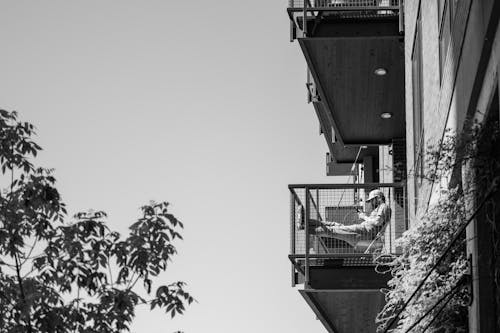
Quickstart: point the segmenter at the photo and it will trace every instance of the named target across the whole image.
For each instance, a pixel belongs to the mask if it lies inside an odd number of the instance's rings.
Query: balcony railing
[[[394,10],[398,10],[399,6],[402,1],[398,0],[289,0],[289,8],[297,8],[302,9],[305,5],[310,11],[321,10],[335,11],[342,10],[347,11],[360,10],[378,10],[383,9]]]
[[[322,266],[334,261],[338,264],[347,266],[374,265],[375,258],[379,258],[385,254],[398,254],[399,250],[395,242],[407,228],[407,212],[406,187],[400,183],[383,184],[374,183],[370,184],[359,184],[289,185],[291,196],[291,245],[290,258],[293,264],[293,270],[302,274],[307,282],[308,267],[315,266]],[[367,201],[369,192],[375,189],[381,190],[384,195],[385,207],[376,207]],[[358,216],[363,212],[368,216],[369,223],[359,226],[364,220]],[[358,225],[357,230],[346,231],[342,226],[353,226]]]
[[[404,29],[403,17],[404,19],[403,0],[289,0],[288,11],[291,21],[291,40],[297,37],[305,37],[308,35],[307,28],[307,24],[302,24],[305,16],[309,21],[323,16],[336,17],[340,19],[351,18],[365,18],[380,17],[395,16],[399,17],[399,30],[401,33]]]

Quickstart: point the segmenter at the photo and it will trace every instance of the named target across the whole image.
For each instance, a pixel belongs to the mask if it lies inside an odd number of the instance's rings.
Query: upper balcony
[[[353,175],[358,173],[354,171],[361,165],[363,166],[364,176],[364,180],[367,182],[373,182],[378,181],[378,169],[374,166],[378,166],[379,148],[378,146],[351,146],[345,147],[338,142],[335,142],[329,145],[330,152],[326,155],[327,176]]]
[[[384,184],[370,183],[366,184],[289,185],[291,196],[291,251],[289,257],[292,263],[292,285],[304,283],[304,289],[299,291],[327,329],[331,332],[375,332],[375,317],[384,305],[384,296],[379,289],[386,287],[391,274],[380,274],[376,270],[384,270],[392,255],[400,253],[395,241],[407,229],[406,198],[406,187],[399,183]],[[329,228],[324,228],[325,223],[337,222],[347,226],[361,223],[358,212],[363,211],[370,215],[371,206],[367,201],[368,193],[374,189],[380,189],[384,194],[386,214],[383,223],[368,231],[348,234]]]
[[[297,39],[305,56],[310,74],[307,83],[309,90],[310,101],[314,102],[316,110],[324,113],[323,122],[325,127],[330,126],[334,129],[336,138],[342,145],[366,145],[389,144],[393,138],[405,138],[404,95],[404,86],[403,13],[403,2],[398,0],[289,0],[289,9],[291,41]]]

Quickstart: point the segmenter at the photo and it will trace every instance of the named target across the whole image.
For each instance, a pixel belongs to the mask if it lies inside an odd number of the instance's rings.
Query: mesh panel
[[[359,185],[338,185],[333,188],[316,188],[312,185],[306,187],[292,187],[291,192],[291,230],[292,234],[291,255],[306,255],[306,230],[309,234],[308,244],[309,248],[308,256],[312,258],[316,257],[337,258],[343,255],[364,254],[373,255],[383,253],[398,253],[394,240],[402,235],[406,227],[405,191],[403,187],[385,186],[376,187],[383,193],[383,199],[378,200],[380,205],[372,203],[377,200],[368,201],[369,192],[374,189],[373,185],[369,186]]]

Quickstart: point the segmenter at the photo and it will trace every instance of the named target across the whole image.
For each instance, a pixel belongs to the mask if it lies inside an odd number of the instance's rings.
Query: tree
[[[184,312],[186,306],[193,302],[193,298],[185,289],[185,283],[181,281],[159,286],[153,291],[153,280],[166,269],[176,251],[173,241],[182,238],[179,232],[184,226],[168,209],[168,202],[150,203],[141,207],[141,216],[131,225],[129,234],[125,238],[106,225],[106,215],[103,211],[78,213],[68,222],[66,208],[55,185],[54,170],[35,167],[33,162],[41,148],[32,140],[35,134],[33,124],[19,121],[17,113],[0,110],[0,166],[3,184],[9,185],[0,195],[0,326],[3,332],[62,332],[118,332],[127,330],[135,315],[136,307],[144,304],[152,308],[162,308],[173,317]],[[145,290],[141,294],[138,289],[141,284]]]

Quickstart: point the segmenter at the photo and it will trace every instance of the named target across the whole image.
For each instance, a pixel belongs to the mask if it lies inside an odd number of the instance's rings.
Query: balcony
[[[290,0],[288,10],[290,25],[291,40],[297,39],[305,56],[310,73],[309,85],[314,81],[315,112],[324,114],[320,121],[324,127],[333,127],[336,138],[342,145],[368,145],[389,144],[393,138],[405,138],[404,95],[404,77],[403,26],[403,3],[398,0]]]
[[[357,171],[353,173],[353,169],[357,169],[362,163],[364,172],[364,178],[365,182],[371,182],[378,181],[378,170],[373,166],[378,165],[379,153],[379,146],[344,146],[338,142],[335,142],[329,145],[330,153],[327,153],[327,176],[337,176],[358,174]]]
[[[399,251],[395,241],[406,229],[406,187],[401,183],[385,184],[371,183],[367,184],[289,185],[291,196],[291,251],[289,257],[292,263],[292,285],[304,284],[304,289],[299,291],[324,325],[331,332],[375,332],[375,317],[384,305],[384,297],[380,289],[386,287],[390,278],[389,274],[376,273],[376,268],[383,271],[391,255],[397,255]],[[316,228],[323,223],[337,222],[347,226],[360,223],[358,211],[370,212],[369,204],[365,202],[369,192],[374,189],[379,189],[384,193],[388,214],[383,224],[372,230],[355,236],[349,235],[340,235],[326,228]]]

